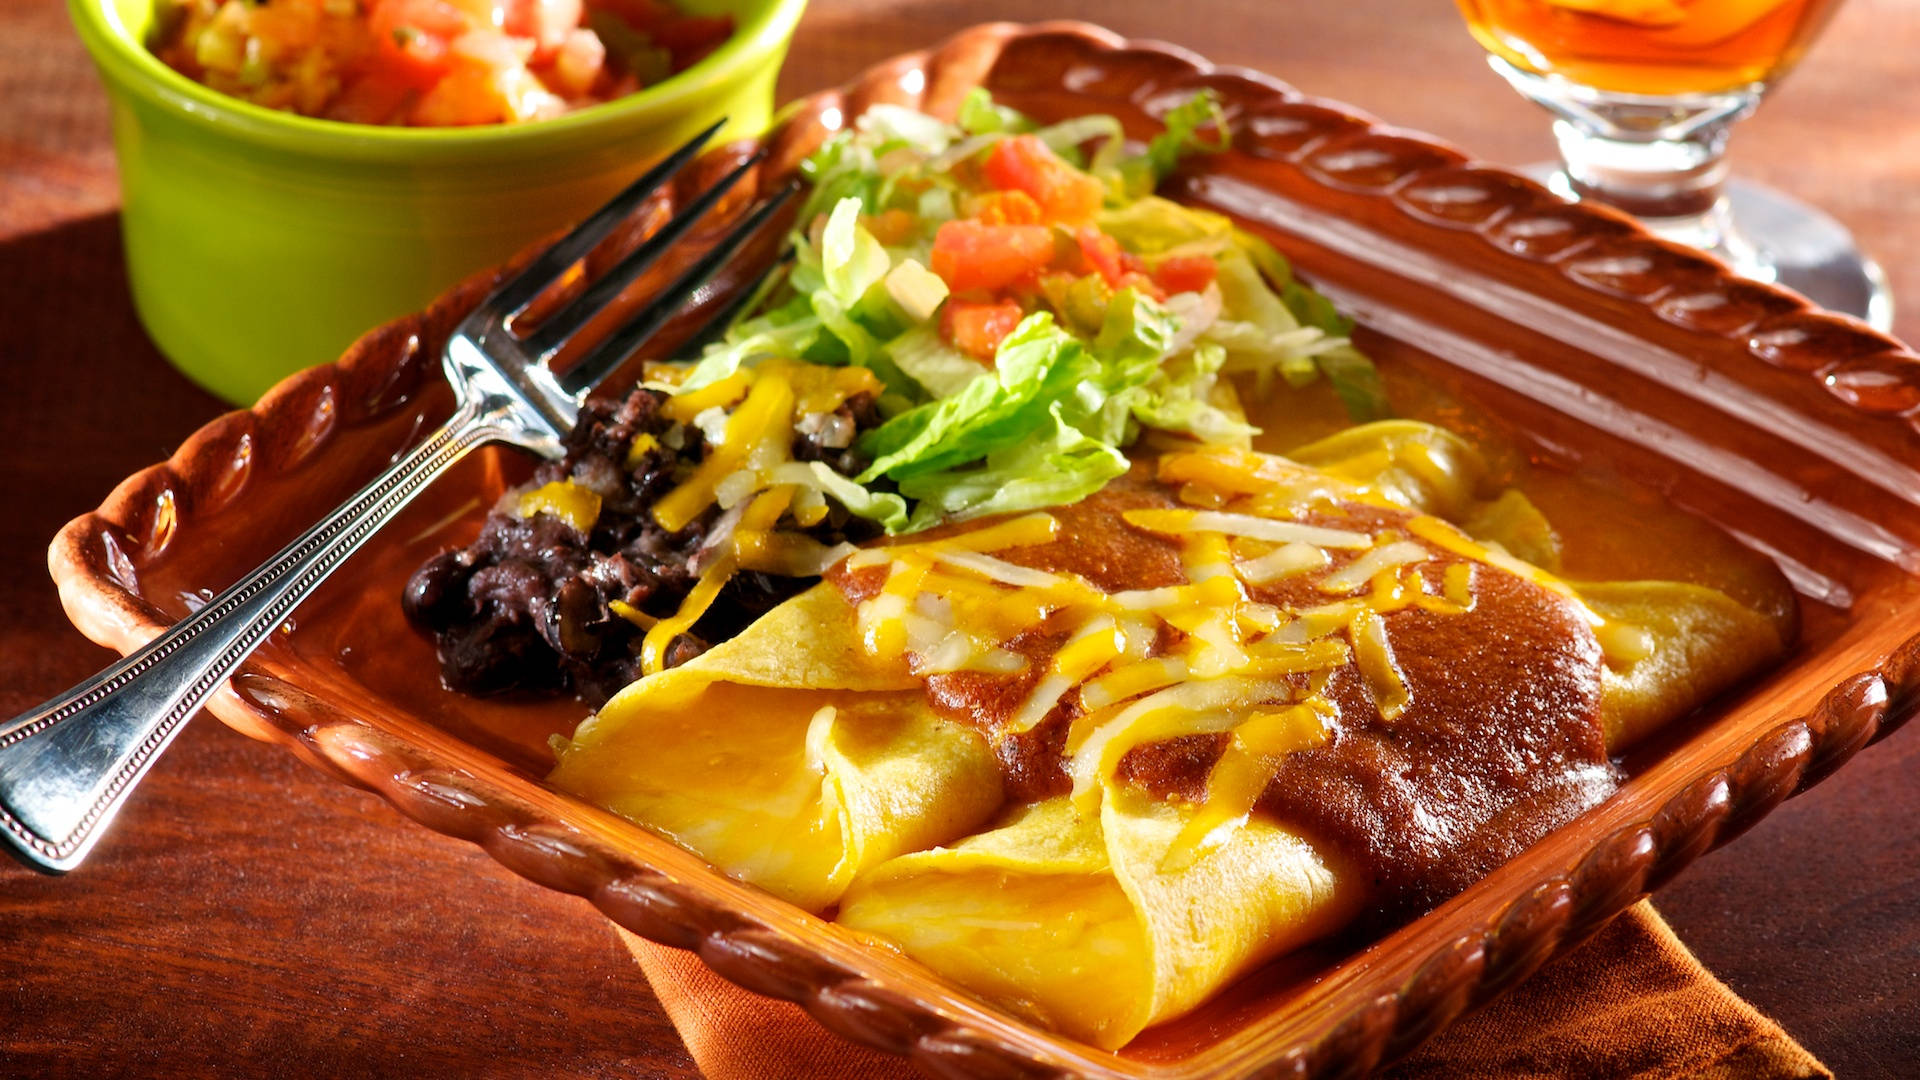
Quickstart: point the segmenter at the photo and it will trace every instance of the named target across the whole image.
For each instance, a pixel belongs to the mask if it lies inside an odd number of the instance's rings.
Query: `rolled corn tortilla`
[[[859,879],[844,899],[837,921],[852,928],[887,936],[931,968],[1031,1019],[1104,1049],[1119,1048],[1153,1022],[1183,1013],[1253,966],[1332,931],[1351,917],[1362,900],[1357,876],[1300,835],[1267,821],[1252,821],[1177,869],[1164,868],[1190,815],[1176,804],[1123,787],[1109,789],[1096,816],[1082,815],[1064,796],[1019,808],[1004,825],[953,846],[894,859]]]
[[[1153,791],[1113,774],[1100,777],[1098,796],[1008,796],[1003,761],[980,728],[941,716],[902,657],[876,656],[862,637],[858,612],[835,585],[823,582],[689,664],[640,681],[616,697],[565,746],[552,782],[667,835],[734,876],[858,929],[886,936],[936,971],[1015,1012],[1106,1049],[1123,1046],[1145,1028],[1184,1014],[1250,968],[1348,924],[1382,898],[1361,853],[1255,805],[1246,816],[1193,837],[1213,758],[1193,755],[1171,790]],[[1581,584],[1578,599],[1605,620],[1604,668],[1585,677],[1607,748],[1615,749],[1697,706],[1782,647],[1782,628],[1710,588],[1666,582]],[[1469,445],[1431,426],[1396,420],[1355,429],[1301,451],[1322,473],[1289,466],[1276,475],[1307,499],[1360,493],[1375,504],[1464,517],[1474,512],[1483,467]],[[1539,570],[1498,559],[1475,570],[1531,580],[1571,605],[1575,591]],[[1541,542],[1538,512],[1509,500],[1499,513],[1482,516]],[[1602,655],[1591,636],[1558,657]],[[1522,678],[1527,672],[1495,669],[1486,678]]]
[[[743,634],[684,665],[633,684],[582,725],[561,752],[551,783],[651,828],[738,877],[813,912],[828,908],[859,872],[894,856],[954,839],[985,821],[1002,803],[999,767],[980,733],[934,715],[913,678],[868,662],[850,631],[854,613],[837,591],[820,585],[782,605]]]

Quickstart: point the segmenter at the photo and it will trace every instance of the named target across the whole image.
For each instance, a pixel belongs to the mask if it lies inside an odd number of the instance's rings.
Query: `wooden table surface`
[[[253,743],[202,716],[164,757],[86,866],[59,880],[0,865],[0,1076],[696,1076],[693,1066],[608,924],[583,902],[527,884],[472,847],[411,825],[373,797],[338,786],[275,748]],[[58,0],[0,0],[0,427],[14,454],[0,484],[0,715],[12,715],[88,675],[109,658],[68,627],[42,566],[50,536],[131,471],[163,457],[222,406],[167,368],[135,322],[121,268],[115,179],[104,98]],[[1920,723],[1901,731],[1691,870],[1660,896],[1660,908],[1711,968],[1847,1077],[1916,1076],[1920,1054]],[[1545,121],[1490,73],[1444,0],[1064,0],[1044,7],[1015,0],[815,0],[780,82],[783,99],[844,79],[871,62],[983,19],[1071,15],[1133,35],[1171,40],[1447,138],[1492,161],[1527,162],[1549,152]],[[1868,240],[1898,288],[1903,336],[1920,341],[1920,13],[1913,0],[1852,0],[1799,73],[1738,134],[1732,159],[1742,173],[1818,202]]]

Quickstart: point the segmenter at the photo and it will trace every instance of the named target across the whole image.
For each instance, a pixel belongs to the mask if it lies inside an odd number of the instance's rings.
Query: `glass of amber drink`
[[[1758,185],[1728,180],[1724,157],[1728,132],[1797,61],[1837,7],[1840,0],[1457,0],[1474,36],[1487,49],[1491,65],[1521,93],[1553,112],[1561,160],[1547,179],[1562,196],[1601,200],[1639,216],[1660,235],[1713,252],[1748,276],[1787,285],[1830,308],[1858,315],[1883,328],[1891,324],[1891,301],[1883,276],[1836,220],[1811,207]]]

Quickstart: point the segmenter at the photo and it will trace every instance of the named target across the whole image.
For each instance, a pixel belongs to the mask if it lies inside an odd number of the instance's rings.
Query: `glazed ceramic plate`
[[[1144,136],[1164,110],[1206,86],[1222,94],[1235,129],[1234,150],[1194,163],[1172,193],[1232,214],[1268,237],[1363,326],[1363,343],[1388,366],[1406,365],[1503,418],[1533,456],[1632,478],[1774,557],[1802,593],[1803,640],[1778,668],[1630,759],[1622,791],[1437,910],[1382,938],[1337,941],[1282,960],[1242,980],[1189,1017],[1148,1032],[1119,1054],[1096,1051],[1003,1014],[892,951],[730,880],[641,828],[544,786],[548,738],[582,719],[578,704],[475,702],[440,689],[430,646],[405,625],[397,599],[405,575],[435,550],[470,539],[497,494],[530,470],[513,452],[492,449],[469,460],[339,574],[212,705],[236,729],[280,743],[433,829],[471,840],[532,881],[582,895],[636,934],[697,952],[719,974],[751,990],[797,1002],[840,1036],[910,1058],[937,1075],[1147,1077],[1352,1075],[1399,1056],[1527,974],[1906,717],[1920,685],[1920,581],[1920,359],[1892,340],[1787,293],[1734,279],[1718,264],[1656,240],[1616,214],[1563,204],[1531,182],[1254,73],[1215,68],[1191,54],[1078,25],[991,26],[877,67],[851,86],[801,101],[771,136],[759,188],[776,186],[822,137],[881,100],[950,113],[976,83],[1043,120],[1107,111]],[[165,464],[137,474],[57,538],[51,562],[71,618],[95,640],[128,651],[296,533],[316,507],[348,495],[451,408],[436,362],[442,337],[490,283],[476,279],[419,315],[371,333],[338,364],[294,375],[253,408],[210,423]]]

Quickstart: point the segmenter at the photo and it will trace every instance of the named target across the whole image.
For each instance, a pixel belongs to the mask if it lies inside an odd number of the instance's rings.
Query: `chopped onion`
[[[716,447],[724,444],[728,414],[722,406],[713,406],[695,415],[692,421],[694,427],[699,429],[710,447]]]
[[[702,571],[722,553],[732,551],[734,535],[744,514],[747,503],[741,502],[728,509],[717,519],[691,560],[691,568],[696,574]]]
[[[843,449],[852,443],[856,428],[851,418],[837,411],[808,413],[801,416],[794,426],[794,430],[801,435],[814,437],[819,446],[829,449]]]
[[[723,510],[730,510],[753,495],[758,487],[758,478],[754,470],[742,469],[729,474],[718,483],[714,489],[716,501]]]

